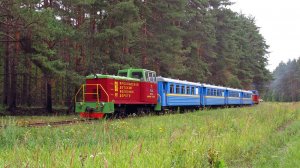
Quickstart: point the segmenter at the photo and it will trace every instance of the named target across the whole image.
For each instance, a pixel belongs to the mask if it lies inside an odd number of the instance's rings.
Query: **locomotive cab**
[[[152,82],[156,83],[156,72],[144,69],[134,69],[130,68],[130,69],[119,70],[117,75],[120,76],[131,78],[139,79],[139,80],[148,82]]]

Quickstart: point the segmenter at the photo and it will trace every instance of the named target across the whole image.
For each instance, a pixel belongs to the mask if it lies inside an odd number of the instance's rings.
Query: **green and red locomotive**
[[[143,69],[127,69],[125,70],[119,70],[117,76],[111,75],[106,75],[98,74],[90,75],[86,77],[86,84],[83,84],[77,93],[75,97],[75,111],[79,113],[81,117],[86,118],[103,118],[105,114],[109,114],[114,113],[118,115],[124,115],[128,114],[128,111],[149,112],[155,109],[160,111],[160,107],[157,103],[158,97],[157,85],[156,80],[156,72]]]

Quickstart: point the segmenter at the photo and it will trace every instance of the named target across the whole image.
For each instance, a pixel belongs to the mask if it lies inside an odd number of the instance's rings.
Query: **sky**
[[[290,59],[299,58],[300,56],[300,0],[286,0],[282,1],[276,0],[231,0],[236,3],[231,7],[232,10],[255,18],[257,27],[260,27],[260,33],[265,37],[266,43],[270,46],[269,51],[269,65],[266,67],[272,72],[278,65],[281,61],[286,62]]]

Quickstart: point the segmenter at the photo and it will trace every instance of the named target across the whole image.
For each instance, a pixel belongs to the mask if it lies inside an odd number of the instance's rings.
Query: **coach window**
[[[178,85],[176,85],[176,94],[179,94],[180,92],[180,86]]]
[[[217,95],[217,96],[221,97],[222,95],[222,90],[218,90]]]
[[[195,88],[193,87],[191,87],[191,93],[193,96],[195,92]]]
[[[181,86],[181,94],[185,94],[185,86]]]
[[[191,94],[190,91],[190,86],[187,86],[187,93],[185,94]]]
[[[217,94],[217,90],[215,89],[213,89],[213,96],[216,96]]]
[[[170,93],[174,93],[174,85],[172,84],[170,84]]]
[[[207,95],[210,96],[211,94],[211,90],[209,89],[207,89]]]

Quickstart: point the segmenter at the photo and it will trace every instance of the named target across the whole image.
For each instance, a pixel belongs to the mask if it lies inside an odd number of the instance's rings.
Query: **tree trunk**
[[[28,88],[27,93],[26,97],[27,95],[26,104],[29,108],[30,107],[32,103],[32,97],[31,88],[32,90],[31,86],[32,88],[31,84],[32,86],[31,77],[31,71],[32,65],[29,59],[27,57],[26,60],[27,63],[26,63],[28,67],[27,78],[27,90]]]
[[[22,90],[21,103],[22,105],[26,104],[28,97],[27,97],[28,95],[28,91],[27,93],[28,89],[28,77],[27,73],[24,73],[23,76],[23,81]]]
[[[9,112],[10,110],[11,114],[14,114],[15,113],[16,105],[17,87],[17,77],[15,65],[15,61],[14,58],[12,64],[11,69],[11,85],[10,89],[9,104]]]
[[[9,69],[10,71],[8,80],[10,81],[8,101],[8,112],[9,110],[12,115],[15,113],[16,106],[17,90],[17,82],[16,65],[17,65],[16,61],[16,57],[14,51],[13,53],[14,48],[11,43],[8,43],[7,52],[6,50],[8,58],[6,59],[9,59],[8,62]],[[10,34],[9,32],[8,35]]]
[[[50,80],[47,80],[46,85],[46,109],[48,113],[52,113],[53,112],[52,109],[52,88]]]
[[[8,105],[8,101],[9,91],[10,82],[9,78],[10,80],[9,64],[9,41],[8,43],[9,39],[7,35],[6,37],[5,53],[4,62],[4,67],[3,65],[4,70],[4,74],[3,89],[3,105]]]

